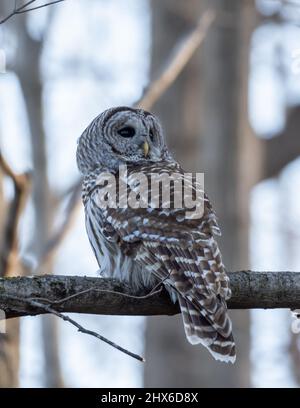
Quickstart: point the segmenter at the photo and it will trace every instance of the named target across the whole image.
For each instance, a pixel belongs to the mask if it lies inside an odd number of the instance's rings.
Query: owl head
[[[171,158],[165,143],[161,126],[157,118],[150,113],[141,109],[136,109],[128,107],[116,107],[105,111],[95,118],[92,122],[85,130],[79,139],[77,150],[77,162],[80,172],[84,175],[100,166],[110,169],[117,169],[120,165],[141,164],[166,160],[170,160]]]

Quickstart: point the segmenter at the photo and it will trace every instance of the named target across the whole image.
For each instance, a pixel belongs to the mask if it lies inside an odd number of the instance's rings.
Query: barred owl
[[[149,176],[155,174],[185,173],[169,152],[164,139],[161,125],[155,116],[143,110],[126,107],[117,107],[105,111],[93,120],[79,139],[77,150],[77,161],[78,167],[83,176],[83,187],[82,196],[85,209],[87,235],[98,262],[102,276],[111,277],[128,283],[137,289],[141,287],[154,288],[159,282],[165,286],[173,300],[179,302],[186,336],[190,343],[195,344],[199,343],[206,347],[216,360],[234,363],[236,356],[231,321],[227,313],[226,301],[231,295],[228,278],[226,274],[217,243],[214,236],[220,233],[215,214],[206,195],[203,200],[203,212],[201,218],[186,217],[186,208],[160,205],[155,208],[151,205],[141,206],[136,208],[114,205],[103,207],[99,198],[104,187],[101,175],[108,172],[120,179],[120,166],[126,165],[128,191],[136,186],[136,180],[133,175],[139,173]],[[120,200],[120,192],[117,186],[116,194]],[[169,195],[174,194],[174,187]]]

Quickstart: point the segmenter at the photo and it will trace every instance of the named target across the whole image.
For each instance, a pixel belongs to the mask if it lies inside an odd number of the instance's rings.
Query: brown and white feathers
[[[192,344],[202,343],[216,359],[233,363],[236,357],[231,322],[227,312],[226,301],[230,296],[229,282],[214,235],[219,233],[216,216],[206,195],[203,196],[203,213],[201,218],[187,217],[184,205],[178,208],[173,206],[174,198],[174,188],[170,190],[170,205],[166,206],[162,203],[156,208],[150,205],[136,208],[113,206],[101,207],[100,202],[103,186],[101,175],[108,172],[114,175],[117,183],[123,175],[120,171],[120,166],[127,165],[126,183],[128,192],[133,191],[137,185],[136,174],[143,174],[149,179],[155,175],[178,173],[184,177],[184,171],[169,153],[164,140],[161,127],[156,117],[146,111],[125,107],[120,107],[106,110],[94,120],[84,132],[79,141],[77,152],[77,161],[79,169],[84,176],[83,187],[83,200],[85,208],[87,234],[103,275],[114,277],[137,287],[145,286],[151,288],[159,282],[165,285],[173,300],[179,300],[186,336]],[[115,194],[120,198],[118,188]],[[145,142],[148,147],[145,154]],[[191,187],[197,189],[197,184]]]

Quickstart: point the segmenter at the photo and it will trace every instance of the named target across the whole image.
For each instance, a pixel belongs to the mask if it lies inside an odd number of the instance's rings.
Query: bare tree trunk
[[[245,2],[220,0],[206,3],[192,0],[186,2],[165,0],[164,1],[152,0],[153,9],[153,72],[155,73],[177,38],[193,25],[205,7],[214,6],[218,14],[217,21],[209,32],[202,48],[195,56],[176,83],[166,94],[157,106],[156,111],[161,118],[166,132],[169,144],[187,170],[205,171],[205,186],[218,214],[223,235],[220,244],[225,265],[232,270],[238,269],[248,264],[248,210],[250,183],[243,184],[244,171],[240,172],[239,167],[248,145],[245,141],[249,134],[247,120],[247,71],[249,38],[253,27],[247,22],[247,18],[255,16],[254,4],[245,5]],[[146,356],[148,363],[145,367],[145,386],[237,387],[249,385],[249,321],[248,312],[232,312],[235,337],[237,341],[238,357],[235,366],[223,365],[212,360],[211,356],[203,348],[187,344],[180,319],[161,318],[149,319],[146,335]],[[241,187],[244,195],[241,202]],[[252,172],[248,165],[246,170]]]
[[[34,229],[32,247],[31,249],[37,260],[41,259],[47,242],[50,236],[53,217],[52,195],[49,187],[47,169],[46,137],[43,122],[44,118],[43,109],[43,86],[40,73],[40,60],[43,47],[43,40],[39,41],[33,39],[29,34],[26,27],[26,15],[22,15],[18,17],[17,31],[18,39],[18,57],[16,63],[16,72],[19,78],[26,105],[30,129],[33,164],[34,169],[33,178]],[[42,330],[42,340],[45,369],[44,374],[44,387],[58,387],[62,385],[58,352],[57,347],[57,334],[56,321],[50,317],[45,316],[41,318]],[[49,263],[43,266],[45,268],[38,273],[51,273],[53,264]]]

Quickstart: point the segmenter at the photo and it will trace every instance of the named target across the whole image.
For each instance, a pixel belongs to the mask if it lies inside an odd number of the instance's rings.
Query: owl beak
[[[147,157],[149,153],[150,148],[148,143],[146,140],[143,144],[144,156]]]

